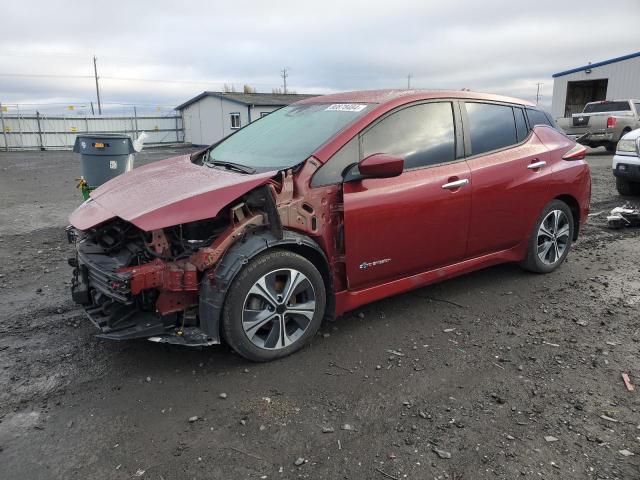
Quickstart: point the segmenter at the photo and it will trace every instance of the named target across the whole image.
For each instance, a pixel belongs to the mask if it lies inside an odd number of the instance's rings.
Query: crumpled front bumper
[[[73,268],[71,288],[72,299],[83,307],[88,317],[101,332],[97,337],[119,340],[138,338],[147,338],[151,336],[164,335],[177,325],[177,315],[173,314],[162,316],[152,311],[145,311],[140,309],[131,291],[130,284],[131,274],[117,272],[118,266],[117,262],[113,257],[88,252],[84,247],[79,232],[72,227],[66,229],[68,242],[76,244],[76,255],[67,261]]]

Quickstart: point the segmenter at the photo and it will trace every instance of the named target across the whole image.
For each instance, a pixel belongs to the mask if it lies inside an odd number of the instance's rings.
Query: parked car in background
[[[613,173],[616,178],[616,185],[618,192],[622,195],[640,195],[640,128],[625,134],[618,143],[612,165]]]
[[[627,133],[640,127],[640,100],[607,100],[587,103],[582,113],[574,114],[569,118],[563,118],[557,119],[558,126],[571,138],[583,145],[594,147],[604,146],[609,151],[615,151],[617,142]]]
[[[76,245],[72,295],[107,339],[143,338],[182,345],[212,345],[224,339],[240,354],[254,361],[272,360],[297,351],[315,335],[323,318],[337,316],[373,301],[502,262],[519,262],[527,271],[550,273],[563,262],[587,217],[590,199],[590,175],[583,148],[552,127],[546,115],[529,102],[494,95],[455,91],[393,91],[384,90],[335,94],[303,100],[267,115],[197,154],[168,159],[133,170],[102,185],[70,217],[69,239]]]

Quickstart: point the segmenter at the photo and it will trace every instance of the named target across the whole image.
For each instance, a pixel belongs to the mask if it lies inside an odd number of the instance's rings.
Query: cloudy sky
[[[92,56],[97,55],[102,102],[172,106],[182,102],[204,90],[220,90],[225,83],[240,89],[246,83],[266,93],[282,85],[281,68],[289,67],[288,87],[300,93],[321,93],[344,90],[382,88],[405,88],[410,73],[412,88],[465,88],[535,99],[537,81],[541,83],[542,104],[549,105],[555,72],[640,50],[640,0],[583,0],[579,3],[541,0],[534,2],[485,0],[353,1],[262,1],[228,0],[223,2],[179,0],[81,1],[23,0],[3,3],[0,36],[0,102],[29,104],[87,102],[95,99]]]

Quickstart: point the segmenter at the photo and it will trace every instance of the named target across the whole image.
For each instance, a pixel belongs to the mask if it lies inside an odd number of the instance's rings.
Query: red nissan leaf
[[[157,342],[196,346],[217,344],[223,340],[244,357],[256,361],[276,360],[301,348],[315,335],[324,317],[336,317],[367,303],[495,264],[514,261],[530,272],[549,273],[562,264],[587,217],[590,199],[590,175],[583,148],[558,131],[549,115],[528,102],[506,97],[462,91],[383,91],[342,93],[307,99],[277,110],[202,151],[149,164],[107,182],[71,215],[68,236],[78,252],[69,260],[74,269],[71,293],[100,331],[100,338],[119,339],[147,338]]]

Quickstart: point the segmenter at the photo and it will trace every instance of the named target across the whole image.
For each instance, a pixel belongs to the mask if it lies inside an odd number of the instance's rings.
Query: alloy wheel
[[[300,339],[304,334],[312,320],[315,312],[316,300],[315,292],[311,281],[300,271],[293,269],[279,269],[262,276],[250,289],[244,301],[242,316],[242,325],[247,338],[255,345],[260,348],[274,350],[285,348]]]
[[[554,265],[563,255],[568,246],[570,238],[570,224],[567,215],[561,210],[556,209],[549,212],[541,223],[537,235],[537,253],[540,261],[546,265]]]

